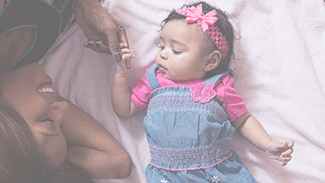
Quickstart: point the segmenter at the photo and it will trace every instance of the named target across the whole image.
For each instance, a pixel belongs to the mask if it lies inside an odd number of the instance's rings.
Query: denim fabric
[[[231,157],[221,163],[214,166],[213,168],[196,170],[178,171],[169,171],[162,169],[157,168],[149,164],[146,169],[146,176],[148,180],[148,183],[256,183],[256,181],[249,171],[245,166],[237,155],[237,154],[233,153]]]
[[[155,75],[156,64],[149,69],[147,77],[153,93],[151,95],[146,116],[144,120],[143,126],[146,132],[150,150],[151,157],[151,161],[146,170],[146,175],[149,183],[171,183],[194,182],[247,182],[251,183],[256,182],[248,170],[243,164],[240,159],[230,148],[231,138],[235,130],[231,124],[220,100],[215,97],[208,102],[204,103],[194,101],[191,96],[191,89],[184,87],[161,87]],[[203,83],[206,85],[212,82],[214,83],[226,73],[224,73],[208,79]]]

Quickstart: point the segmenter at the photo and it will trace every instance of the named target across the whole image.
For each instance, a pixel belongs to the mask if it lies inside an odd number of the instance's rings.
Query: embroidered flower
[[[212,182],[220,183],[217,181],[220,181],[220,178],[219,180],[218,176],[214,176],[211,178]]]
[[[215,98],[216,92],[214,90],[214,85],[215,84],[211,83],[205,86],[205,84],[203,83],[201,83],[194,87],[191,87],[191,91],[192,91],[191,97],[192,97],[194,101],[201,101],[199,102],[203,103],[210,101],[214,96]]]
[[[161,183],[168,183],[168,181],[164,179],[163,180],[162,178]]]

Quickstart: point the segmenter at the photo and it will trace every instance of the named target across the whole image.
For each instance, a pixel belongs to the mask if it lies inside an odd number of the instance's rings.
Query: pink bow
[[[187,10],[189,10],[187,13],[186,18],[187,16],[186,21],[187,23],[198,22],[199,25],[202,26],[203,31],[205,32],[208,28],[208,24],[211,25],[213,25],[218,19],[219,18],[213,16],[217,15],[217,13],[215,9],[211,11],[206,14],[203,14],[202,11],[202,4],[201,4],[196,7],[192,6],[192,7]]]

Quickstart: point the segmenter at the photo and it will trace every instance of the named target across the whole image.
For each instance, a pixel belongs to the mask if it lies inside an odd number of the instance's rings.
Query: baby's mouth
[[[167,71],[167,69],[161,65],[159,64],[158,63],[158,68],[162,74],[166,73]]]

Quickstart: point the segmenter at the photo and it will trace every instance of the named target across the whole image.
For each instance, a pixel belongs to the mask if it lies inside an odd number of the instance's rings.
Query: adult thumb
[[[118,40],[116,36],[116,33],[111,34],[107,35],[110,50],[113,55],[115,59],[115,60],[120,61],[122,60],[122,56],[120,52],[120,46]]]

